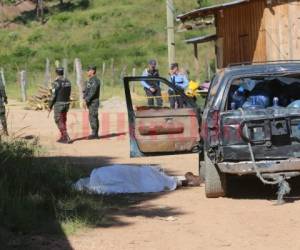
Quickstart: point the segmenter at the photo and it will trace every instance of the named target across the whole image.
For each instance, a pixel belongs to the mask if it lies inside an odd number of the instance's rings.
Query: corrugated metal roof
[[[252,1],[250,0],[238,0],[234,1],[222,4],[216,5],[211,6],[198,9],[192,11],[181,15],[177,16],[177,20],[178,19],[183,22],[187,20],[195,19],[196,18],[215,14],[216,11],[223,9],[228,8],[245,3]]]
[[[191,44],[195,44],[195,43],[197,44],[211,41],[216,40],[217,37],[216,34],[210,34],[212,35],[207,35],[193,38],[185,40],[186,43]]]

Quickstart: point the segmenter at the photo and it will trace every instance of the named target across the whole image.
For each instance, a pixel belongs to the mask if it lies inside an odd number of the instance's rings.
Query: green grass
[[[65,237],[80,230],[98,227],[104,227],[118,225],[126,225],[113,213],[135,205],[141,201],[146,199],[150,199],[154,196],[133,195],[103,196],[90,194],[83,192],[79,192],[73,189],[73,185],[79,178],[88,176],[89,169],[80,169],[65,162],[61,159],[57,159],[45,156],[45,149],[39,146],[38,138],[30,141],[16,138],[5,139],[1,138],[0,144],[0,244],[6,249],[4,244],[15,238],[23,237],[24,235],[28,240],[33,235],[52,235],[55,237]],[[3,230],[10,235],[6,237],[2,232]]]
[[[40,155],[41,149],[36,139],[31,143],[18,139],[0,141],[0,229],[5,228],[14,233],[30,234],[35,233],[62,234],[61,230],[66,234],[73,233],[77,230],[86,227],[92,227],[101,225],[107,206],[103,201],[102,197],[79,192],[75,191],[72,186],[75,181],[84,174],[83,171],[79,171],[64,163],[61,160],[57,161],[45,158]]]
[[[0,49],[0,65],[4,67],[8,84],[8,91],[12,98],[18,97],[17,72],[22,69],[26,69],[28,73],[29,94],[31,94],[39,83],[43,82],[45,59],[50,58],[53,72],[54,66],[54,61],[68,58],[70,72],[72,75],[73,61],[76,57],[81,58],[84,68],[91,64],[96,64],[101,71],[103,62],[106,64],[106,70],[103,78],[105,85],[110,86],[106,90],[113,88],[118,89],[122,84],[121,73],[130,75],[134,67],[139,75],[146,66],[149,59],[154,57],[158,60],[162,75],[166,75],[168,71],[166,37],[165,1],[159,0],[148,1],[144,0],[116,0],[112,2],[105,0],[93,0],[88,7],[79,3],[71,4],[66,3],[64,8],[58,7],[55,1],[52,2],[46,15],[47,22],[43,25],[33,19],[34,13],[18,17],[15,21],[21,25],[13,30],[0,30],[0,47],[5,49]],[[176,34],[177,61],[186,69],[190,70],[192,80],[198,75],[194,71],[193,48],[184,43],[184,39],[197,35],[205,34],[214,30],[192,32]],[[207,79],[205,65],[205,54],[211,61],[214,55],[214,49],[212,45],[200,45],[201,80]],[[174,0],[177,14],[190,10],[197,7],[197,1]],[[111,68],[112,60],[114,60],[115,74],[112,74]],[[103,95],[109,97],[110,92]]]

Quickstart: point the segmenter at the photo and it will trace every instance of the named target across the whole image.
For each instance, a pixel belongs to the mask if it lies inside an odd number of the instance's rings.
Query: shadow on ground
[[[123,133],[114,133],[102,135],[99,138],[99,140],[108,139],[112,139],[112,138],[125,136],[128,133],[124,132],[121,132]],[[88,136],[83,136],[85,137],[80,137],[72,139],[71,142],[73,143],[79,141],[88,140]]]
[[[274,200],[274,203],[277,199],[278,185],[265,185],[255,176],[228,176],[228,197],[235,199],[251,199],[270,200]],[[292,202],[300,200],[300,177],[295,177],[287,181],[290,183],[291,193],[286,196],[285,199],[286,202]]]
[[[75,227],[70,231],[76,231],[77,227],[101,228],[114,227],[126,227],[131,225],[125,217],[135,217],[156,218],[164,220],[171,216],[179,216],[183,214],[178,208],[172,207],[166,207],[150,205],[147,201],[154,200],[169,194],[168,192],[163,193],[107,196],[97,195],[93,195],[86,193],[79,193],[74,191],[71,198],[65,196],[65,200],[57,201],[56,213],[60,215],[53,218],[47,222],[44,215],[40,215],[41,226],[31,231],[27,232],[14,231],[11,227],[10,231],[4,230],[0,222],[0,244],[6,247],[3,249],[34,249],[62,249],[66,250],[73,249],[68,240],[68,227]],[[58,168],[65,164],[71,165],[72,171],[76,172],[76,178],[89,176],[91,170],[97,166],[111,165],[114,159],[107,157],[50,157],[43,157],[36,159],[40,164],[51,160]],[[66,227],[62,221],[66,221],[65,223],[70,225]],[[37,217],[41,211],[36,211]],[[70,223],[75,217],[74,224]],[[59,188],[59,180],[57,180],[57,185]],[[46,209],[41,206],[41,210]],[[68,223],[67,218],[71,219]]]

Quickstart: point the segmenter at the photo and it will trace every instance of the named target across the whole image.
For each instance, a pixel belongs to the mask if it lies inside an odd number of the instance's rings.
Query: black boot
[[[58,143],[71,144],[72,142],[72,141],[69,136],[68,134],[61,136],[59,140],[57,140]]]
[[[89,140],[100,139],[100,136],[99,138],[98,134],[93,133],[86,138]]]
[[[3,135],[8,136],[9,136],[7,127],[7,123],[6,120],[2,120],[1,123],[2,125]]]

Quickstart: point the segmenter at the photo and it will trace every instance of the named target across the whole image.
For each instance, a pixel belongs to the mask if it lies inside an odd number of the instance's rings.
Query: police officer
[[[154,106],[154,100],[156,100],[156,104],[159,108],[160,107],[163,105],[163,101],[161,97],[161,92],[160,83],[161,82],[157,81],[145,80],[147,81],[142,81],[141,83],[144,88],[146,95],[148,98],[148,106]],[[159,70],[155,67],[157,66],[157,62],[154,60],[150,60],[148,64],[148,68],[144,70],[142,76],[153,77],[159,77]]]
[[[184,91],[187,87],[189,83],[189,82],[185,73],[180,72],[178,63],[172,63],[170,69],[170,80],[174,86]],[[173,90],[175,89],[169,89],[169,91],[168,92],[170,97],[169,98],[171,108],[173,108],[173,110],[176,106],[177,104],[177,108],[183,108],[184,106],[184,101],[181,96],[177,96],[179,95]]]
[[[97,78],[96,73],[96,67],[94,66],[89,66],[87,72],[88,80],[86,84],[86,88],[84,91],[84,99],[88,108],[89,112],[89,119],[90,125],[92,132],[88,137],[88,139],[99,139],[98,130],[99,132],[99,126],[98,111],[99,107],[100,87],[100,80]]]
[[[5,104],[7,104],[7,98],[4,85],[2,81],[1,76],[0,77],[0,120],[2,128],[2,133],[1,131],[0,135],[3,134],[7,136],[8,136],[7,122],[6,119]]]
[[[52,85],[52,96],[50,100],[49,105],[50,111],[54,108],[54,119],[57,126],[61,134],[61,135],[60,139],[56,142],[63,143],[71,143],[70,137],[69,136],[67,132],[67,124],[66,126],[67,118],[67,113],[69,110],[71,90],[71,84],[69,80],[64,77],[64,68],[60,67],[56,69],[57,78],[56,79]]]

